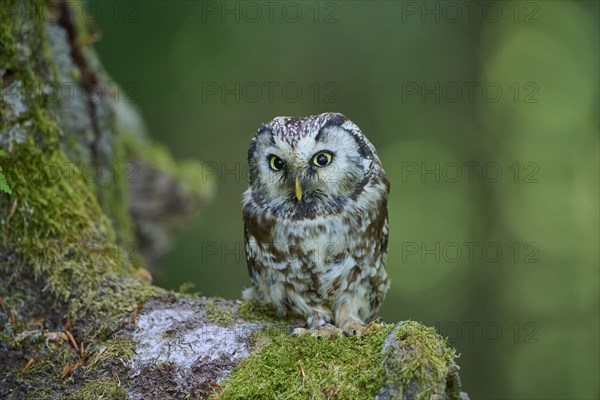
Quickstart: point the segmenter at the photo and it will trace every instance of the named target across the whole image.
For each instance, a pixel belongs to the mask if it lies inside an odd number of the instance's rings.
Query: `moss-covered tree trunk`
[[[389,326],[366,338],[320,339],[287,335],[292,321],[277,321],[246,304],[216,299],[192,299],[151,286],[149,270],[168,243],[168,229],[210,198],[213,188],[200,178],[201,166],[198,162],[175,162],[163,148],[147,139],[146,128],[124,92],[108,78],[90,46],[97,33],[92,22],[82,17],[80,5],[67,0],[32,1],[2,0],[0,7],[0,75],[2,82],[0,113],[0,398],[15,399],[32,398],[137,399],[222,397],[227,398],[278,398],[282,397],[443,399],[461,397],[454,353],[432,329],[410,322]]]

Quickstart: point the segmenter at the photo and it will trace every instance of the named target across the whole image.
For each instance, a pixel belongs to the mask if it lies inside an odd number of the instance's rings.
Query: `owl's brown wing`
[[[366,232],[369,241],[375,245],[375,252],[371,266],[376,269],[375,273],[371,274],[370,283],[372,289],[370,301],[372,312],[375,312],[383,301],[389,286],[389,279],[385,270],[385,264],[388,247],[388,237],[389,233],[388,224],[387,197],[386,195],[377,208],[373,210],[373,219]],[[384,175],[383,180],[387,191],[389,194],[389,183]]]
[[[252,244],[253,240],[252,236],[249,232],[249,228],[246,222],[246,216],[244,212],[244,233],[245,251],[248,273],[253,283],[256,283],[260,274],[255,264],[256,256],[254,247]]]
[[[250,207],[243,207],[244,234],[245,248],[248,272],[251,279],[255,284],[258,281],[264,268],[258,261],[260,251],[262,247],[268,246],[271,241],[271,236],[275,221],[273,220],[262,218],[259,219],[255,212]]]
[[[385,212],[385,219],[383,227],[381,234],[380,245],[380,249],[382,257],[385,259],[388,249],[388,237],[389,233],[388,222],[387,209],[383,212]]]
[[[375,225],[376,232],[380,232],[380,250],[383,263],[384,263],[387,254],[388,246],[388,236],[389,232],[388,223],[388,212],[387,207],[388,197],[390,190],[390,182],[382,171],[381,179],[385,187],[385,195],[381,202],[377,211],[379,216],[376,220]],[[381,225],[379,221],[384,221]]]
[[[253,283],[257,283],[260,276],[260,267],[257,267],[256,262],[256,257],[255,250],[251,244],[251,243],[246,225],[244,230],[245,234],[244,236],[245,244],[245,250],[246,258],[248,273]]]
[[[387,199],[386,195],[381,201],[376,208],[372,208],[369,212],[370,214],[369,218],[371,222],[367,227],[365,234],[369,242],[378,244],[377,253],[383,257],[387,254],[388,242],[388,220]],[[383,182],[389,194],[389,184],[384,176]]]

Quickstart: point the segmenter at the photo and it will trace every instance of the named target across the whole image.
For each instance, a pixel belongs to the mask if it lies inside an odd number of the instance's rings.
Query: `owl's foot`
[[[305,335],[309,335],[318,338],[340,337],[344,335],[344,333],[341,329],[331,324],[327,323],[318,327],[310,328],[307,329],[299,327],[294,329],[291,334],[301,336]]]
[[[370,334],[378,330],[383,328],[385,324],[381,318],[379,318],[367,324],[364,324],[356,320],[351,320],[343,325],[343,331],[345,336],[365,336]]]

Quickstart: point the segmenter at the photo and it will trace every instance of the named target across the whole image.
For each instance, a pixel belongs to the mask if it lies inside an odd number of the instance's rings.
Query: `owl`
[[[355,124],[339,113],[325,113],[302,118],[292,117],[278,117],[259,128],[248,149],[249,187],[243,194],[243,215],[247,266],[253,285],[243,291],[243,298],[270,309],[280,316],[297,316],[306,321],[306,327],[297,329],[296,333],[310,333],[316,336],[337,330],[347,335],[365,335],[372,325],[368,323],[376,313],[389,287],[389,280],[384,268],[388,242],[387,202],[390,185],[374,147]]]

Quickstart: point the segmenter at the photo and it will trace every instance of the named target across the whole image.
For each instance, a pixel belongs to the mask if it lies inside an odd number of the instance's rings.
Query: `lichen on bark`
[[[156,145],[150,143],[142,125],[133,125],[125,117],[133,113],[132,106],[112,99],[103,89],[116,86],[102,70],[86,40],[85,24],[81,20],[79,4],[71,1],[10,0],[0,3],[0,76],[2,83],[0,102],[0,148],[3,152],[0,165],[11,193],[0,192],[0,357],[0,398],[57,398],[77,392],[82,386],[82,393],[96,393],[99,386],[90,382],[105,383],[116,378],[98,370],[100,354],[114,356],[116,331],[126,324],[132,328],[139,304],[152,296],[165,295],[165,291],[150,284],[150,275],[146,270],[154,258],[142,256],[146,248],[153,246],[155,237],[165,238],[174,218],[190,213],[211,196],[212,186],[194,178],[201,175],[200,162],[175,163],[165,149],[160,148],[162,165],[145,159]],[[135,167],[152,169],[144,184],[152,186],[154,180],[167,181],[176,194],[156,191],[154,198],[166,204],[177,203],[183,206],[148,215],[143,212],[131,213],[137,192],[122,174],[122,168],[129,163]],[[153,234],[139,238],[134,225],[152,219]],[[139,145],[135,160],[128,159],[136,150]],[[135,142],[126,138],[131,135],[137,136]]]
[[[102,87],[115,86],[101,69],[92,50],[81,43],[86,34],[80,30],[85,25],[78,17],[78,3],[70,2],[16,1],[12,0],[2,3],[1,25],[0,70],[3,86],[0,146],[6,152],[0,161],[5,177],[14,190],[12,194],[0,196],[0,229],[4,257],[18,259],[22,267],[3,271],[12,283],[18,281],[17,273],[31,267],[34,276],[45,281],[44,289],[51,297],[66,304],[69,317],[106,312],[120,314],[159,290],[150,286],[143,280],[150,275],[136,271],[152,261],[132,254],[154,244],[147,236],[143,245],[135,233],[133,220],[152,220],[155,236],[165,236],[161,222],[190,212],[211,196],[212,186],[194,178],[201,175],[200,162],[175,163],[165,149],[149,142],[142,127],[136,131],[118,117],[131,112],[131,105],[113,101],[108,94],[101,91]],[[179,197],[158,193],[153,199],[164,198],[186,204],[178,209],[165,209],[148,217],[144,212],[130,213],[135,204],[130,192],[135,183],[124,177],[122,169],[128,162],[136,171],[152,169],[154,175],[170,182],[171,188],[179,189]],[[11,288],[3,288],[3,299],[7,307],[13,307]],[[59,14],[51,22],[45,17],[51,12]],[[150,186],[155,181],[149,178],[142,183]]]

